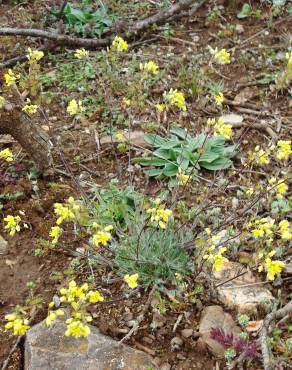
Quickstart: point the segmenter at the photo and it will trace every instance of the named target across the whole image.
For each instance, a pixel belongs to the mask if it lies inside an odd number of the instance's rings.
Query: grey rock
[[[183,329],[181,332],[182,336],[185,338],[191,337],[193,334],[193,329]]]
[[[204,309],[200,322],[199,331],[201,335],[201,340],[208,346],[212,353],[222,358],[224,355],[225,348],[215,340],[211,338],[210,334],[211,328],[219,328],[223,329],[226,334],[233,334],[235,338],[241,333],[241,329],[237,326],[232,317],[229,313],[224,312],[221,306],[209,306]]]
[[[0,235],[0,255],[8,253],[7,252],[8,246],[8,242]]]
[[[274,300],[274,298],[269,290],[264,285],[256,284],[260,282],[260,280],[256,278],[250,269],[237,262],[225,262],[220,272],[213,271],[213,274],[216,280],[216,284],[219,284],[217,290],[220,301],[229,308],[237,310],[239,313],[256,314],[259,308],[267,310],[269,306]]]
[[[118,342],[106,336],[102,335],[96,327],[90,326],[91,334],[86,338],[79,338],[67,337],[64,335],[66,327],[62,321],[57,320],[50,328],[47,328],[44,321],[35,326],[27,332],[25,346],[25,362],[24,369],[27,370],[121,370],[140,370],[157,369],[153,364],[151,357],[143,352],[134,349]]]

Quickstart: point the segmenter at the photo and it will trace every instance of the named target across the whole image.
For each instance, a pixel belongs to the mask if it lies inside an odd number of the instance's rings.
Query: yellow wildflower
[[[279,232],[283,240],[288,240],[292,239],[292,235],[289,221],[286,220],[282,220],[279,224]]]
[[[65,204],[57,203],[54,204],[54,211],[58,218],[56,222],[57,225],[60,225],[62,222],[67,221],[73,221],[78,219],[80,210],[81,208],[79,204],[75,201],[73,197],[69,197],[66,203]]]
[[[46,326],[49,327],[50,327],[52,323],[56,320],[57,316],[54,312],[49,312],[49,313],[46,319]]]
[[[124,138],[124,137],[123,133],[119,132],[115,135],[118,141],[122,141]]]
[[[73,320],[70,322],[68,322],[70,319],[65,322],[68,324],[67,329],[65,333],[65,336],[72,336],[77,338],[82,337],[86,337],[90,334],[90,330],[89,326],[83,323],[79,320]]]
[[[132,103],[131,99],[125,98],[124,96],[123,100],[123,104],[127,106],[130,106]]]
[[[5,99],[1,96],[0,97],[0,109],[2,109],[3,108],[5,103]]]
[[[251,230],[251,232],[254,236],[258,238],[262,238],[265,236],[270,236],[270,238],[273,234],[273,232],[274,224],[275,220],[270,218],[261,218],[263,219],[256,220],[254,223],[255,229]]]
[[[87,293],[87,297],[90,303],[104,302],[104,298],[99,291],[90,291]]]
[[[180,167],[178,170],[178,172],[176,176],[178,181],[178,184],[183,186],[187,184],[191,178],[191,176],[190,175],[186,175],[182,170]]]
[[[221,106],[224,101],[224,96],[222,92],[218,92],[220,93],[214,94],[214,98],[217,105],[220,106]]]
[[[128,285],[131,289],[133,289],[137,287],[138,285],[137,281],[139,276],[137,272],[136,274],[131,275],[127,274],[124,276],[124,280]]]
[[[156,104],[155,106],[158,112],[161,113],[166,109],[166,105],[164,104]]]
[[[212,126],[214,126],[214,134],[215,136],[220,135],[227,139],[230,139],[232,135],[232,125],[228,124],[225,124],[224,118],[220,117],[217,120],[213,118],[214,119],[208,119],[207,121],[207,125]]]
[[[144,63],[140,63],[140,70],[150,74],[156,75],[158,72],[159,67],[158,66],[155,62],[151,61]]]
[[[31,103],[30,99],[27,99],[27,104],[22,108],[22,112],[23,111],[29,115],[32,115],[36,113],[38,108],[38,105],[29,104]]]
[[[70,101],[67,107],[67,111],[71,116],[76,115],[83,112],[84,110],[84,106],[83,108],[82,101],[80,100],[77,101],[74,99]]]
[[[8,148],[5,149],[0,151],[0,158],[5,160],[7,162],[12,162],[13,160],[13,155],[12,151]]]
[[[274,280],[276,275],[278,275],[282,270],[285,265],[285,263],[281,261],[274,261],[269,258],[269,257],[265,259],[265,261],[264,266],[267,273],[267,279],[272,281]]]
[[[58,242],[59,238],[63,231],[63,229],[62,228],[58,226],[53,226],[55,227],[52,227],[49,235],[53,238],[52,243],[52,245],[56,245]]]
[[[263,165],[269,164],[270,162],[269,156],[271,152],[269,149],[265,150],[259,146],[256,146],[254,152],[249,152],[249,159],[250,161],[254,161],[256,164]]]
[[[277,147],[276,158],[279,159],[279,160],[288,158],[291,153],[292,155],[291,144],[291,140],[279,140],[277,144]]]
[[[36,62],[43,58],[44,56],[44,55],[43,51],[33,50],[29,47],[28,49],[28,53],[27,57],[29,61],[36,61]]]
[[[147,213],[151,215],[150,220],[151,222],[155,222],[160,228],[165,229],[170,217],[171,217],[173,213],[170,209],[165,209],[165,205],[161,204],[159,198],[155,199],[154,204],[157,206],[147,210]]]
[[[276,191],[277,193],[277,197],[280,199],[282,199],[284,194],[286,193],[288,189],[288,185],[282,180],[280,179],[278,180],[274,177],[273,177],[268,180],[269,184],[273,186],[267,188],[267,190],[271,190],[272,189]]]
[[[175,106],[183,111],[185,111],[187,110],[185,100],[184,94],[176,89],[172,89],[172,87],[168,93],[165,92],[164,95],[165,100],[170,104]]]
[[[6,74],[4,74],[4,79],[7,86],[9,86],[13,85],[16,81],[16,77],[14,73],[10,68]]]
[[[5,319],[9,322],[7,324],[6,322],[5,328],[8,329],[12,330],[14,336],[15,335],[24,335],[30,327],[28,324],[29,324],[28,320],[19,316],[19,315],[16,314],[15,313],[11,314],[5,315]]]
[[[221,271],[222,267],[222,265],[226,262],[228,262],[228,259],[222,255],[225,253],[227,249],[226,247],[221,247],[219,248],[217,253],[213,253],[215,246],[213,245],[208,249],[209,251],[209,253],[203,256],[203,260],[204,259],[211,262],[212,264],[213,269],[218,272]]]
[[[122,38],[118,36],[116,36],[113,41],[112,44],[113,48],[117,50],[119,52],[127,51],[128,49],[128,45],[127,41],[126,41]]]
[[[20,216],[16,216],[8,215],[8,216],[4,218],[4,220],[6,223],[4,229],[9,230],[9,234],[10,236],[14,236],[15,234],[21,230],[21,228],[19,224],[21,221],[21,220]]]
[[[77,49],[74,54],[74,56],[78,59],[87,59],[89,55],[89,52],[83,48],[79,49]]]
[[[109,225],[98,231],[93,235],[92,239],[95,245],[98,246],[101,244],[101,245],[106,246],[111,238],[112,238],[112,236],[110,232],[113,228],[113,226],[111,225]]]
[[[230,54],[225,50],[227,49],[223,49],[219,50],[215,50],[214,57],[215,61],[219,64],[221,65],[230,64]]]

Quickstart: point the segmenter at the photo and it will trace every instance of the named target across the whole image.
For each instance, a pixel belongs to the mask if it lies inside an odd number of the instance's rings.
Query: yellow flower
[[[172,87],[168,93],[165,92],[164,95],[165,100],[171,105],[173,105],[182,110],[182,111],[186,111],[187,110],[185,100],[184,94],[176,89],[173,90]]]
[[[33,61],[38,61],[44,57],[44,55],[43,51],[33,50],[29,47],[28,50],[28,54],[27,56],[28,60]]]
[[[77,220],[79,216],[79,212],[81,208],[79,204],[75,201],[73,197],[69,197],[67,201],[64,205],[60,203],[55,203],[54,206],[54,211],[58,218],[56,222],[57,225],[60,225],[62,222],[67,221],[72,221]]]
[[[4,76],[5,82],[7,86],[9,86],[13,85],[16,81],[16,77],[14,73],[10,68],[6,74],[4,74]]]
[[[0,158],[4,159],[7,162],[12,162],[13,160],[13,155],[12,151],[8,148],[5,149],[0,151]]]
[[[28,320],[17,315],[13,313],[14,314],[9,314],[5,316],[5,319],[10,322],[6,323],[5,328],[8,329],[12,330],[14,336],[15,335],[24,335],[30,327],[28,324],[29,324]]]
[[[170,209],[165,209],[165,205],[161,204],[159,198],[155,199],[154,204],[157,206],[155,207],[147,209],[147,213],[151,215],[150,220],[151,222],[155,222],[160,228],[165,229],[169,220],[173,213]]]
[[[57,316],[54,312],[49,312],[49,313],[46,319],[46,323],[47,327],[50,327],[52,323],[56,320]]]
[[[62,228],[58,226],[53,226],[55,227],[52,227],[49,235],[53,238],[52,243],[52,245],[56,245],[58,242],[59,238],[63,231],[63,229]]]
[[[8,215],[8,216],[4,218],[4,220],[6,223],[4,229],[9,230],[9,234],[10,236],[14,236],[16,232],[19,232],[21,228],[19,224],[21,221],[21,220],[20,216],[16,216]]]
[[[83,112],[84,110],[84,106],[83,108],[82,101],[80,100],[78,100],[78,102],[74,99],[70,101],[67,107],[67,111],[71,116],[76,115]]]
[[[279,140],[277,144],[277,147],[276,158],[279,159],[279,160],[288,158],[291,153],[292,155],[291,144],[291,140],[286,140],[288,141],[283,140]]]
[[[224,123],[224,118],[221,117],[217,119],[215,124],[214,127],[214,134],[215,136],[220,135],[227,139],[230,139],[232,135],[232,125]],[[209,125],[214,123],[212,122],[214,121],[209,121],[209,123],[207,122]]]
[[[222,92],[218,92],[220,93],[214,94],[214,98],[217,105],[220,106],[221,106],[224,101],[224,96]]]
[[[164,104],[156,104],[155,106],[158,112],[161,113],[166,109],[166,105]]]
[[[118,36],[116,36],[113,41],[112,44],[113,48],[117,50],[119,52],[127,51],[128,49],[128,43],[122,38]]]
[[[250,161],[254,161],[256,164],[263,165],[269,164],[270,162],[269,155],[270,157],[271,152],[269,149],[265,150],[260,147],[261,146],[256,146],[254,152],[249,152],[249,159]]]
[[[176,176],[178,181],[178,184],[183,186],[187,184],[191,178],[191,177],[192,176],[184,174],[181,168],[180,167]]]
[[[0,109],[2,109],[3,108],[5,103],[5,99],[1,96],[0,97]]]
[[[124,97],[123,100],[123,104],[127,106],[130,106],[132,103],[131,99],[128,99]]]
[[[214,57],[215,61],[219,64],[221,65],[230,64],[230,54],[224,49],[218,50],[220,51],[215,50]]]
[[[89,55],[89,52],[83,48],[79,49],[77,49],[74,54],[74,56],[78,59],[87,59]]]
[[[68,323],[67,329],[65,333],[65,336],[72,336],[77,338],[82,337],[86,337],[90,334],[90,330],[89,326],[83,323],[79,320],[72,320],[72,321]]]
[[[29,115],[32,115],[36,113],[38,108],[38,105],[28,104],[30,103],[30,99],[27,99],[27,104],[22,108],[22,112],[23,111]]]
[[[292,239],[292,235],[290,227],[290,225],[289,221],[285,220],[282,220],[279,224],[279,232],[283,240],[288,240]]]
[[[273,231],[274,225],[275,220],[271,218],[264,218],[257,220],[256,220],[253,225],[257,227],[250,232],[256,237],[259,238],[263,238],[264,236],[269,237],[273,235]]]
[[[140,63],[140,70],[150,74],[156,75],[158,72],[159,67],[158,66],[155,62],[151,61],[144,63]]]
[[[213,244],[209,249],[209,254],[204,255],[203,258],[204,259],[210,261],[212,264],[213,269],[218,272],[220,272],[222,269],[222,265],[226,262],[228,262],[228,259],[222,255],[225,253],[227,249],[226,247],[220,247],[217,253],[213,253],[215,247]]]
[[[133,289],[137,287],[138,285],[137,281],[139,276],[137,273],[132,275],[127,274],[124,276],[124,280],[128,285],[131,289]]]
[[[119,132],[115,135],[118,141],[122,141],[124,138],[124,137],[123,133]]]
[[[274,277],[279,274],[282,270],[285,265],[285,263],[281,261],[274,261],[269,258],[269,257],[265,259],[265,263],[264,266],[267,273],[267,279],[272,281],[276,278]]]
[[[109,243],[108,242],[111,238],[111,234],[107,232],[99,231],[94,235],[93,236],[93,241],[96,246],[102,245],[105,246]]]
[[[90,303],[104,302],[104,298],[99,291],[90,291],[87,293],[87,297]]]
[[[268,187],[267,190],[271,190],[272,189],[276,190],[277,194],[277,197],[280,199],[282,199],[284,194],[285,194],[288,189],[288,185],[286,185],[284,181],[280,179],[278,180],[274,177],[273,177],[268,180],[269,184],[273,186],[272,187]]]

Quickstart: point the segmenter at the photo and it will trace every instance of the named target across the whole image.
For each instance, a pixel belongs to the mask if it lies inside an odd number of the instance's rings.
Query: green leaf
[[[163,169],[151,169],[147,170],[144,170],[144,171],[149,177],[153,177],[160,176],[163,174]]]
[[[147,158],[141,157],[139,157],[134,159],[135,162],[140,164],[144,166],[161,166],[165,165],[165,160],[163,159],[158,158],[154,157]]]
[[[156,134],[148,134],[144,136],[145,141],[155,147],[160,147],[168,142],[167,141],[167,140]]]
[[[210,150],[204,153],[199,157],[198,161],[201,165],[201,162],[204,162],[211,163],[216,160],[216,159],[220,157],[220,155]]]
[[[171,158],[171,154],[170,150],[166,149],[158,148],[160,149],[155,150],[153,153],[153,155],[159,158],[166,159],[166,160],[170,160]]]
[[[243,4],[241,11],[237,14],[237,18],[239,19],[243,19],[248,17],[251,13],[252,9],[250,5],[248,3],[244,3],[246,4]]]
[[[205,168],[205,169],[213,171],[226,169],[230,167],[232,165],[232,161],[229,159],[223,158],[219,158],[217,159],[211,163],[205,162],[200,162],[201,167]]]
[[[177,166],[173,164],[166,164],[163,170],[163,175],[168,177],[172,177],[176,175],[178,171],[178,166]]]

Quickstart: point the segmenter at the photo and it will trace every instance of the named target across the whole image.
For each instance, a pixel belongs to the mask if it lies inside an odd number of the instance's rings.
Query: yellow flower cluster
[[[207,125],[215,127],[214,128],[214,134],[215,136],[219,135],[222,136],[227,139],[230,139],[233,133],[232,130],[232,125],[228,124],[225,124],[224,118],[220,117],[218,119],[212,118],[214,119],[208,119],[207,121]]]
[[[291,228],[290,225],[289,221],[285,220],[282,220],[279,224],[279,233],[281,237],[282,240],[291,240],[292,238]]]
[[[54,211],[58,218],[56,222],[57,225],[61,225],[64,221],[74,221],[78,219],[80,210],[81,210],[81,206],[75,201],[73,197],[69,197],[66,203],[65,204],[57,203],[54,204]]]
[[[6,329],[10,329],[13,333],[13,335],[23,335],[28,331],[26,330],[30,329],[29,322],[28,320],[22,317],[18,314],[14,313],[10,314],[5,315],[5,320],[7,320],[8,321],[5,326]]]
[[[138,285],[137,281],[138,281],[139,276],[137,272],[136,274],[131,275],[127,274],[124,276],[124,280],[128,285],[131,289],[135,289]]]
[[[212,266],[214,270],[218,272],[221,271],[222,267],[222,265],[226,262],[228,262],[228,259],[222,255],[227,251],[227,248],[225,247],[218,247],[220,248],[216,251],[215,252],[216,247],[214,244],[209,247],[208,250],[208,254],[204,255],[203,258],[203,259],[208,261],[212,263]]]
[[[74,99],[70,101],[67,107],[67,111],[71,116],[79,114],[83,112],[84,112],[85,108],[83,107],[81,99],[77,101]]]
[[[148,214],[150,214],[150,220],[151,222],[155,222],[161,229],[165,229],[169,220],[173,213],[170,209],[166,209],[164,204],[161,204],[161,200],[157,197],[154,201],[154,203],[155,207],[149,208],[147,211]]]
[[[277,198],[282,199],[284,195],[287,191],[288,190],[288,186],[284,181],[280,179],[278,180],[274,177],[273,177],[269,179],[268,183],[273,186],[268,186],[267,189],[269,192],[272,188],[277,194]]]
[[[33,50],[29,47],[28,49],[28,53],[27,57],[29,61],[33,61],[37,62],[43,58],[44,56],[44,55],[43,51]]]
[[[147,74],[151,74],[156,75],[158,72],[159,67],[158,66],[154,61],[150,61],[145,63],[140,63],[140,70],[146,72]]]
[[[272,237],[274,232],[273,232],[275,220],[271,218],[262,218],[258,220],[253,221],[255,222],[249,225],[251,226],[252,225],[256,227],[250,231],[256,238]]]
[[[4,74],[4,79],[7,86],[11,86],[11,85],[15,84],[17,77],[11,69],[10,68],[6,74]]]
[[[38,109],[38,105],[29,104],[31,103],[30,99],[27,99],[27,104],[22,108],[22,112],[23,111],[29,115],[32,115],[36,113]]]
[[[6,222],[6,226],[5,224],[4,229],[9,231],[9,235],[12,236],[13,236],[18,232],[21,230],[20,224],[21,220],[21,218],[20,216],[16,216],[8,215],[8,216],[4,218],[4,221]]]
[[[214,97],[215,103],[219,106],[221,106],[224,101],[224,96],[222,92],[220,92],[215,94],[214,93]]]
[[[97,247],[101,245],[106,246],[112,237],[111,233],[109,232],[113,230],[113,226],[112,225],[108,225],[108,226],[102,228],[101,226],[97,224],[96,224],[91,225],[95,228],[99,228],[102,230],[99,230],[94,234],[92,238],[93,242]]]
[[[83,48],[79,49],[77,49],[74,54],[74,55],[76,58],[81,60],[82,59],[87,59],[89,56],[89,52]]]
[[[13,160],[13,155],[12,151],[8,148],[5,149],[0,151],[0,158],[5,160],[7,162],[12,162]]]
[[[162,113],[166,108],[166,105],[164,104],[156,104],[155,106],[158,112],[158,113]]]
[[[172,87],[168,93],[164,92],[164,98],[168,104],[175,106],[183,111],[185,111],[187,110],[186,105],[185,98],[183,93],[178,91],[177,89],[172,89]]]
[[[256,146],[253,152],[249,152],[248,155],[248,157],[250,161],[254,161],[257,164],[261,165],[265,165],[270,163],[270,161],[269,157],[271,153],[271,149],[267,149],[265,150],[259,146]]]
[[[277,143],[277,147],[276,158],[280,160],[288,158],[292,153],[291,144],[291,140],[286,140],[288,141],[283,140],[279,140]]]
[[[260,272],[264,270],[267,272],[267,279],[272,281],[274,280],[276,275],[280,274],[282,270],[285,265],[285,263],[281,261],[270,259],[275,255],[276,251],[272,251],[269,253],[264,257],[264,253],[259,253],[258,257],[261,258],[265,257],[264,258],[263,263],[262,262],[258,268],[259,273]]]
[[[190,181],[191,177],[190,175],[185,174],[181,168],[179,167],[177,175],[176,175],[178,182],[179,185],[184,186]]]
[[[0,109],[2,109],[3,108],[5,103],[5,99],[1,96],[0,97]]]
[[[55,226],[51,228],[50,233],[51,234],[49,234],[52,239],[51,243],[52,243],[53,247],[54,246],[57,244],[60,237],[63,231],[63,229],[62,228],[58,226]]]
[[[122,38],[118,36],[116,36],[113,41],[111,46],[119,52],[127,51],[128,49],[128,45],[127,41],[126,41]]]
[[[214,52],[214,59],[216,62],[217,63],[221,65],[230,64],[230,55],[226,50],[225,48],[221,49],[222,50],[217,50],[217,47]]]
[[[67,303],[71,310],[71,316],[66,321],[67,328],[65,334],[67,336],[81,337],[85,337],[90,334],[90,330],[88,323],[92,321],[92,317],[86,310],[87,306],[92,303],[95,303],[104,301],[104,298],[99,291],[89,290],[89,287],[87,283],[83,284],[82,286],[78,286],[74,280],[69,282],[68,288],[64,288],[60,289],[60,302]],[[66,312],[62,309],[58,309],[54,311],[50,310],[55,306],[54,302],[50,302],[49,307],[49,312],[46,321],[47,326],[49,326],[56,320],[58,316],[63,316]]]

